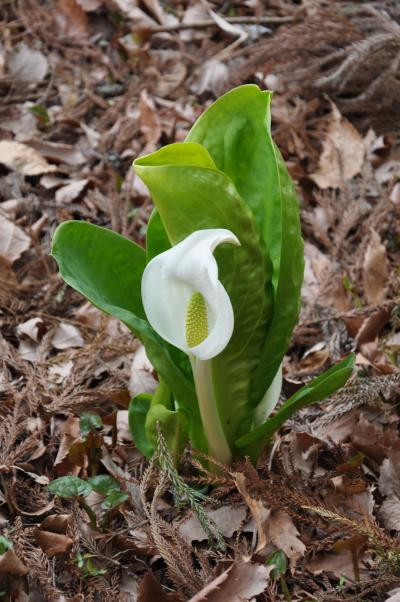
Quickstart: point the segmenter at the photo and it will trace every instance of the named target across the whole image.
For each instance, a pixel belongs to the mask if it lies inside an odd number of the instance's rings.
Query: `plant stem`
[[[200,360],[196,358],[191,358],[195,385],[197,394],[201,418],[208,445],[208,454],[221,463],[229,465],[232,459],[231,451],[224,432],[218,410],[213,387],[211,371],[211,362],[207,360]]]
[[[283,594],[286,602],[292,602],[292,600],[284,575],[281,575],[280,578],[280,583],[282,591]]]
[[[78,497],[77,500],[80,506],[84,509],[87,514],[89,518],[91,527],[95,530],[98,528],[96,515],[94,512],[82,497]]]

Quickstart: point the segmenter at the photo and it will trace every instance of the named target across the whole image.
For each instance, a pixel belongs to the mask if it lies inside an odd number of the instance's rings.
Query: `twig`
[[[256,17],[244,16],[242,17],[223,17],[227,22],[233,24],[249,25],[276,24],[290,23],[295,21],[295,17],[290,16],[282,17],[276,17],[272,16],[268,17]],[[174,25],[162,26],[158,26],[150,29],[150,34],[158,33],[179,31],[189,29],[201,29],[209,27],[218,27],[217,23],[212,19],[199,21],[191,23],[178,23]]]

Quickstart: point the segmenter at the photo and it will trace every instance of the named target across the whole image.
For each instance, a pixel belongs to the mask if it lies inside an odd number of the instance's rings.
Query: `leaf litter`
[[[65,0],[50,4],[45,0],[5,1],[1,21],[5,32],[0,49],[0,134],[0,399],[0,529],[12,546],[0,555],[0,584],[23,599],[68,600],[197,601],[288,600],[282,583],[266,560],[280,549],[290,567],[283,576],[292,600],[394,600],[398,599],[400,555],[399,395],[400,311],[398,304],[399,221],[398,80],[398,8],[385,0],[379,8],[363,5],[347,11],[348,2],[329,6],[276,2],[266,10],[261,3],[181,3],[85,0]],[[282,428],[269,455],[261,459],[256,469],[245,463],[209,474],[188,449],[177,476],[166,459],[150,466],[133,444],[126,420],[130,396],[156,388],[158,382],[142,348],[117,321],[102,315],[61,282],[49,253],[51,235],[59,222],[77,218],[108,226],[142,244],[151,207],[147,189],[132,178],[131,161],[136,156],[184,138],[192,122],[217,94],[245,81],[274,86],[273,132],[298,187],[306,249],[306,267],[302,314],[284,365],[286,395],[352,350],[357,351],[357,371],[348,387],[324,403],[302,411]],[[90,518],[80,500],[64,500],[49,493],[45,484],[68,474],[86,480],[96,474],[114,477],[122,496],[113,508],[104,507],[104,496],[94,492],[85,498],[95,514]],[[200,487],[209,487],[204,500],[198,493]]]

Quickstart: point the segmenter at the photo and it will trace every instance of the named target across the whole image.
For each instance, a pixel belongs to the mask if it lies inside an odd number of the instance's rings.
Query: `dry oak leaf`
[[[266,508],[261,500],[253,498],[249,493],[247,489],[246,476],[242,473],[235,472],[231,474],[235,480],[235,484],[239,492],[242,496],[248,507],[251,513],[253,521],[253,525],[246,525],[245,529],[250,530],[254,532],[254,525],[257,532],[257,546],[255,553],[260,551],[267,545],[266,524],[270,515],[270,509]]]
[[[17,325],[16,331],[19,336],[26,337],[37,343],[43,336],[47,330],[45,325],[42,319],[38,317],[34,317],[22,323]]]
[[[298,537],[299,533],[290,516],[281,509],[271,511],[267,527],[267,532],[273,544],[279,549],[283,551],[290,560],[292,566],[294,566],[299,557],[303,556],[306,549],[306,547]]]
[[[82,347],[84,344],[84,340],[78,328],[71,324],[62,322],[58,326],[53,337],[51,342],[53,346],[57,349],[62,350],[68,349],[72,347]]]
[[[53,160],[65,163],[72,166],[77,166],[82,164],[86,161],[85,157],[81,151],[77,146],[70,145],[58,142],[53,142],[37,139],[29,139],[29,145],[44,156]],[[52,166],[54,168],[50,171],[59,171],[56,167]],[[43,171],[42,173],[48,173]],[[34,175],[33,173],[28,175]]]
[[[269,577],[272,567],[254,563],[247,562],[243,561],[236,562],[188,601],[191,602],[244,602],[263,592],[268,585]]]
[[[23,562],[18,558],[13,550],[10,549],[0,556],[0,574],[23,576],[27,574],[29,570]]]
[[[307,563],[307,569],[315,575],[318,575],[324,572],[332,573],[334,575],[339,579],[344,576],[350,579],[354,580],[354,574],[352,554],[349,550],[343,550],[339,553],[327,552],[322,552],[318,554]]]
[[[47,531],[37,528],[34,532],[34,539],[37,544],[48,557],[51,557],[66,554],[70,551],[74,543],[72,539],[66,535]]]
[[[146,90],[142,90],[139,102],[139,119],[140,129],[146,141],[146,148],[148,152],[154,149],[161,136],[162,130],[161,122],[152,98],[150,98]]]
[[[237,531],[238,531],[246,518],[247,512],[245,506],[234,506],[228,505],[212,510],[207,510],[207,514],[216,525],[224,537],[231,537]],[[191,513],[190,517],[180,525],[179,530],[182,537],[189,543],[193,541],[202,541],[208,539],[208,536],[201,525],[198,518],[195,514]]]
[[[154,369],[147,356],[146,351],[143,345],[140,345],[134,353],[132,360],[130,371],[130,378],[128,387],[131,398],[141,393],[153,393],[156,389],[158,384],[153,375]]]
[[[359,173],[363,164],[365,152],[365,145],[362,137],[350,122],[342,116],[337,107],[332,102],[332,112],[327,132],[323,144],[323,149],[319,163],[318,171],[310,176],[321,189],[342,187],[345,181],[349,180]]]
[[[7,140],[0,141],[0,162],[10,169],[15,171],[25,176],[33,176],[53,172],[57,170],[56,166],[49,164],[36,150],[25,144],[19,142]]]
[[[6,258],[11,264],[15,261],[30,247],[31,241],[30,237],[19,227],[9,220],[0,215],[0,255]]]
[[[89,182],[89,179],[82,179],[80,180],[75,180],[62,187],[57,190],[55,194],[55,198],[56,202],[62,204],[66,204],[70,203],[79,197],[81,193],[85,190]]]
[[[369,243],[365,255],[363,265],[363,279],[365,296],[370,303],[377,305],[385,300],[387,292],[387,286],[389,274],[388,263],[385,246],[382,243],[379,234],[372,229]]]

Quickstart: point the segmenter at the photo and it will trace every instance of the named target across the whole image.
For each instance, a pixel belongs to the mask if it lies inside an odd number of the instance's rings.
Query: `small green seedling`
[[[208,108],[195,123],[184,142],[170,145],[134,161],[134,170],[148,187],[155,206],[147,227],[146,249],[111,231],[88,223],[72,221],[61,224],[54,235],[52,251],[64,280],[104,312],[122,320],[142,343],[159,377],[159,387],[154,395],[139,395],[132,400],[129,412],[129,423],[136,446],[149,458],[154,452],[159,424],[175,462],[189,439],[193,447],[227,465],[236,457],[249,457],[255,462],[281,425],[301,408],[324,399],[344,385],[352,372],[355,357],[350,356],[301,389],[276,410],[282,387],[282,362],[298,319],[304,262],[298,203],[293,184],[280,153],[271,136],[270,117],[271,93],[251,84],[232,89]]]
[[[273,580],[279,580],[282,592],[284,596],[286,602],[293,602],[286,582],[285,576],[287,569],[287,559],[285,554],[282,550],[278,550],[269,556],[266,561],[266,565],[273,566],[273,568],[270,575]]]
[[[75,563],[82,572],[83,578],[94,577],[104,575],[108,572],[105,568],[101,569],[97,568],[91,559],[97,557],[93,554],[88,553],[82,554],[79,550],[76,555]]]
[[[84,439],[88,434],[92,432],[96,432],[102,428],[103,424],[101,418],[98,414],[91,412],[86,412],[88,413],[83,413],[80,417],[79,423],[80,427],[80,434]]]
[[[2,555],[6,553],[9,550],[13,548],[13,544],[12,543],[9,539],[4,536],[0,536],[0,555]]]
[[[119,483],[109,475],[99,475],[91,477],[86,481],[78,477],[70,476],[61,477],[55,480],[48,485],[48,490],[61,498],[75,500],[84,509],[88,516],[92,527],[97,529],[97,521],[96,514],[84,499],[93,491],[94,491],[105,497],[101,507],[105,510],[111,510],[127,500],[129,496],[120,490]]]

